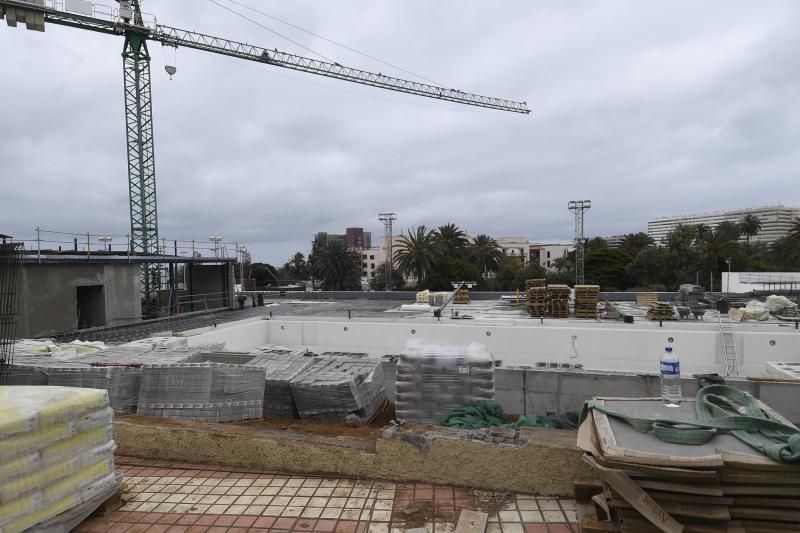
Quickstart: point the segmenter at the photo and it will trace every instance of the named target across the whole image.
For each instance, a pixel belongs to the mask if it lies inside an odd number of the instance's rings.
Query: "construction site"
[[[81,234],[36,228],[36,239],[0,238],[0,532],[314,531],[354,533],[579,533],[758,533],[800,531],[800,402],[800,315],[795,277],[728,272],[727,283],[749,283],[759,290],[714,292],[690,283],[670,292],[618,292],[584,281],[584,215],[590,200],[568,202],[575,219],[575,283],[528,279],[523,290],[500,292],[474,291],[475,281],[452,280],[453,291],[301,291],[247,290],[243,269],[247,247],[213,236],[205,240],[170,239],[158,231],[148,41],[472,107],[527,115],[527,104],[397,78],[164,25],[146,15],[135,0],[108,8],[80,0],[0,0],[0,17],[11,27],[43,33],[50,24],[122,37],[130,222],[128,235]],[[680,366],[665,372],[664,351],[680,355]],[[677,405],[668,402],[665,375],[678,392]]]

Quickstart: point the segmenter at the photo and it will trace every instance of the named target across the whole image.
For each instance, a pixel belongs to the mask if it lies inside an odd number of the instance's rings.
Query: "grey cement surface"
[[[298,316],[347,318],[349,314],[353,318],[382,317],[385,310],[397,307],[408,301],[396,300],[369,300],[325,301],[321,303],[317,301],[290,303],[295,301],[288,298],[284,301],[276,300],[273,305],[252,308],[249,300],[243,309],[226,309],[213,312],[146,322],[125,326],[66,333],[55,337],[59,342],[69,342],[76,339],[114,343],[122,343],[147,337],[157,333],[167,331],[178,332],[256,317],[269,316],[271,312],[274,316]]]

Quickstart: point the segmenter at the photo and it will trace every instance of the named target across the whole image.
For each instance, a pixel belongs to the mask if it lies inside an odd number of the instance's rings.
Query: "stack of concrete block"
[[[103,389],[107,390],[111,407],[116,410],[126,410],[135,412],[138,401],[142,372],[141,368],[125,367],[73,367],[57,367],[48,369],[49,377],[48,385],[55,386],[75,387],[82,388]]]
[[[15,354],[14,361],[6,370],[4,385],[20,385],[41,386],[48,385],[50,372],[54,369],[65,368],[90,368],[89,364],[59,361],[47,355]]]
[[[462,346],[429,343],[421,340],[414,340],[408,342],[398,362],[397,370],[395,402],[397,420],[420,423],[437,424],[452,411],[484,399],[494,399],[494,362],[491,354],[486,347],[478,343]]]
[[[257,356],[248,364],[265,369],[265,385],[263,401],[263,417],[268,418],[298,418],[298,412],[292,397],[290,381],[315,363],[319,359],[298,355],[281,355],[273,354]]]
[[[385,405],[387,400],[381,363],[377,360],[361,359],[352,359],[335,357],[321,359],[290,381],[291,392],[301,418],[331,420],[339,421],[354,417],[363,422],[370,422]]]
[[[141,415],[158,416],[175,419],[214,422],[235,421],[262,417],[265,381],[263,368],[250,366],[232,365],[217,363],[178,363],[174,364],[154,364],[144,366],[137,413]]]

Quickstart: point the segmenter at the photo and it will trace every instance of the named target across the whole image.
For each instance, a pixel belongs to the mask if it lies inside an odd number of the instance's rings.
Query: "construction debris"
[[[45,522],[55,531],[68,531],[76,512],[87,514],[119,488],[121,477],[114,473],[114,452],[116,447],[112,435],[112,412],[106,391],[100,390],[52,387],[16,386],[0,388],[0,530],[10,532],[22,531]]]
[[[429,343],[422,340],[415,339],[408,342],[398,361],[395,405],[397,420],[420,423],[437,424],[448,414],[455,409],[469,405],[483,399],[494,400],[494,361],[492,355],[485,346],[478,343],[462,346]]]
[[[458,289],[455,295],[453,300],[453,304],[470,304],[470,293],[468,287],[463,287]]]
[[[787,463],[798,459],[798,453],[789,451],[800,430],[760,401],[724,385],[714,385],[701,390],[696,400],[684,400],[679,408],[666,407],[659,399],[597,399],[587,412],[579,431],[578,444],[586,453],[584,460],[592,465],[603,482],[601,491],[592,498],[596,512],[582,513],[582,531],[661,532],[765,532],[796,531],[800,518],[800,465]],[[747,423],[753,432],[737,431],[738,435],[723,431],[708,431],[714,425],[734,424],[736,418]],[[694,430],[674,425],[670,421],[694,424]],[[786,459],[779,462],[765,454]],[[648,426],[656,432],[644,432]],[[704,417],[699,419],[697,406]]]

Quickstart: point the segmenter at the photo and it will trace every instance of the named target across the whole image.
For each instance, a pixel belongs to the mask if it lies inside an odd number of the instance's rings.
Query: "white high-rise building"
[[[795,208],[780,206],[768,206],[682,215],[655,219],[648,222],[648,235],[657,243],[662,243],[668,234],[679,224],[697,225],[702,224],[714,229],[723,221],[738,223],[748,214],[753,215],[761,221],[761,229],[757,235],[751,237],[750,242],[756,242],[771,243],[787,235],[796,220],[800,215],[800,208]],[[744,234],[740,240],[745,240]]]

